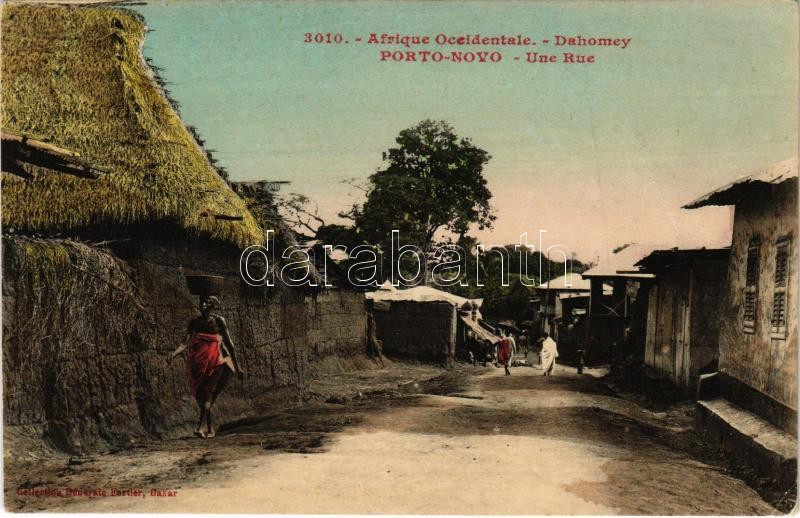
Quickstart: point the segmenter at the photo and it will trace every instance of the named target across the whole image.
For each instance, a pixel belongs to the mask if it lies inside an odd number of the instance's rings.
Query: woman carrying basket
[[[200,315],[189,322],[185,341],[170,354],[169,361],[185,350],[187,354],[187,375],[192,395],[196,399],[200,413],[195,435],[210,438],[216,436],[212,421],[212,407],[233,373],[243,374],[236,357],[236,352],[225,321],[221,316],[215,314],[211,311],[219,308],[219,299],[214,296],[202,296],[199,305]]]

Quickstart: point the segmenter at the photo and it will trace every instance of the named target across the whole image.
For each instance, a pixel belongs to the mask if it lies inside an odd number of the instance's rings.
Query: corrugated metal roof
[[[582,278],[580,274],[576,273],[569,273],[569,274],[556,278],[552,279],[548,282],[536,287],[536,289],[549,290],[557,290],[562,291],[566,290],[577,291],[590,291],[590,282]]]
[[[610,253],[599,259],[598,265],[588,270],[582,274],[584,278],[599,277],[620,277],[643,278],[653,278],[653,275],[640,272],[641,268],[635,264],[656,249],[668,247],[657,245],[645,245],[636,243],[632,243],[616,253]]]
[[[757,185],[776,185],[798,177],[798,156],[774,164],[754,174],[739,179],[727,185],[713,191],[683,206],[686,210],[712,205],[735,205],[746,195],[748,190]]]

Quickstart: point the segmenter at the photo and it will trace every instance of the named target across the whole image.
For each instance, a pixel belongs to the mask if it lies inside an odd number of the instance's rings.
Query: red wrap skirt
[[[510,341],[506,338],[501,340],[498,344],[498,360],[500,364],[505,365],[510,360],[511,354],[511,345]]]
[[[219,369],[223,366],[224,362],[220,353],[222,337],[218,334],[194,333],[191,337],[187,352],[188,359],[187,364],[188,370],[187,374],[192,395],[197,399],[199,394],[204,400],[209,398]]]

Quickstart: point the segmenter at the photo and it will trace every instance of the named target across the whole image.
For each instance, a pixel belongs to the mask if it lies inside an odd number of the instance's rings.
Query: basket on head
[[[219,295],[222,291],[224,278],[222,276],[210,275],[185,275],[188,288],[191,294],[199,296],[206,296]]]

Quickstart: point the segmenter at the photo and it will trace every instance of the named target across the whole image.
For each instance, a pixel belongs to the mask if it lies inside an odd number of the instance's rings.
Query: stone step
[[[697,402],[697,411],[695,417],[695,426],[698,432],[702,434],[710,444],[726,452],[757,469],[764,476],[778,480],[792,480],[796,477],[797,463],[797,442],[796,438],[756,415],[720,398]]]

